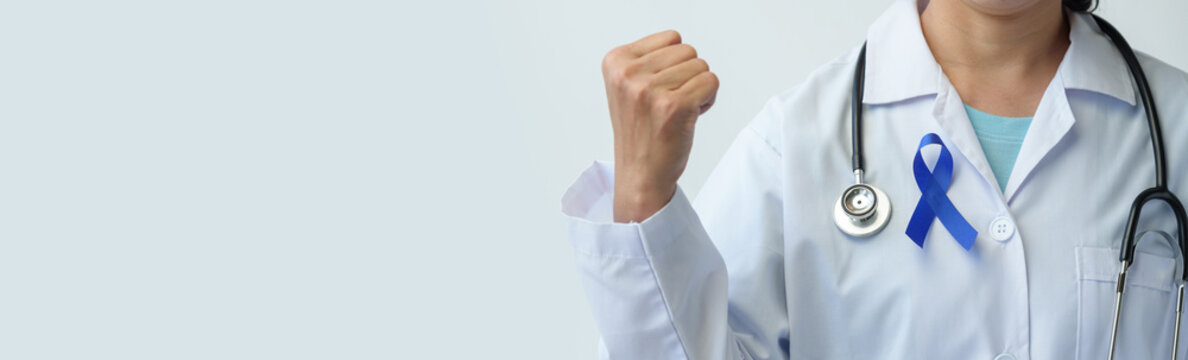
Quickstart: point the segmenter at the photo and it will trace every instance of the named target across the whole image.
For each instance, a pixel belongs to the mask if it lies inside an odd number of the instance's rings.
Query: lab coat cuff
[[[613,221],[614,168],[611,162],[596,162],[579,176],[562,198],[562,211],[567,218],[569,238],[574,250],[587,255],[606,257],[648,257],[686,233],[691,225],[696,223],[696,215],[691,204],[679,186],[670,202],[643,222],[617,223]]]

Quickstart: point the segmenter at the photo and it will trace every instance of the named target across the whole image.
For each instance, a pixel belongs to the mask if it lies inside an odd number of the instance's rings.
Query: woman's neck
[[[992,114],[1011,117],[1025,117],[1033,115],[1045,90],[1054,76],[1069,45],[1068,24],[1064,17],[1060,1],[1039,1],[1025,9],[1003,13],[997,13],[955,0],[932,0],[921,15],[921,24],[925,38],[934,57],[967,105]]]

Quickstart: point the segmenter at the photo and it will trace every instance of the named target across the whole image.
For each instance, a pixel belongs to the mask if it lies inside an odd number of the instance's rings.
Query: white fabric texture
[[[864,240],[843,235],[833,223],[832,208],[842,189],[851,184],[849,110],[851,80],[858,49],[820,68],[802,84],[773,98],[736,139],[692,205],[681,190],[665,208],[642,223],[612,223],[613,164],[596,163],[578,178],[562,199],[578,269],[602,337],[601,358],[618,359],[991,359],[1006,353],[1017,359],[1103,359],[1109,342],[1118,248],[1133,196],[1154,184],[1154,163],[1143,110],[1121,57],[1086,14],[1070,14],[1071,46],[1044,95],[1003,193],[993,176],[956,91],[931,56],[921,32],[915,2],[899,0],[869,28],[864,126],[867,182],[886,190],[893,206],[890,224],[880,233]],[[1119,359],[1168,358],[1176,297],[1172,288],[1181,268],[1171,212],[1162,204],[1148,206],[1138,228],[1144,231],[1128,285],[1120,340]],[[904,232],[920,195],[910,168],[921,136],[938,133],[954,156],[953,183],[946,194],[979,234],[970,252],[963,249],[939,222],[934,222],[921,249]],[[1163,120],[1171,190],[1182,195],[1188,182],[1188,74],[1139,53]],[[1017,228],[1006,241],[991,241],[988,225],[999,217],[1008,217]],[[934,145],[922,152],[930,165],[939,152]]]

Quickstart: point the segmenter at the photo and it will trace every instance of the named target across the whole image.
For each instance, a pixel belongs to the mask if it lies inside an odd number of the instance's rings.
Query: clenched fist
[[[719,84],[718,80],[692,46],[682,43],[680,34],[670,30],[648,36],[635,42],[615,48],[605,56],[602,66],[614,135],[615,168],[614,217],[615,222],[643,221],[662,208],[674,195],[678,180],[686,166],[692,143],[696,119],[713,105]]]

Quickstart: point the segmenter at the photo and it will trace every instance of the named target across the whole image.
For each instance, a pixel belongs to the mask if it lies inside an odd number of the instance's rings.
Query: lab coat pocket
[[[1139,247],[1127,278],[1117,343],[1116,358],[1121,359],[1153,359],[1170,357],[1176,295],[1172,288],[1176,274],[1176,260],[1163,245],[1157,245],[1153,248],[1142,246],[1146,243],[1162,242],[1167,239],[1148,239],[1157,241],[1142,241],[1150,237],[1164,236],[1158,233],[1149,233],[1140,237]],[[1108,357],[1113,320],[1116,280],[1120,267],[1118,250],[1113,248],[1100,248],[1078,247],[1076,251],[1078,280],[1077,359],[1104,359]]]

